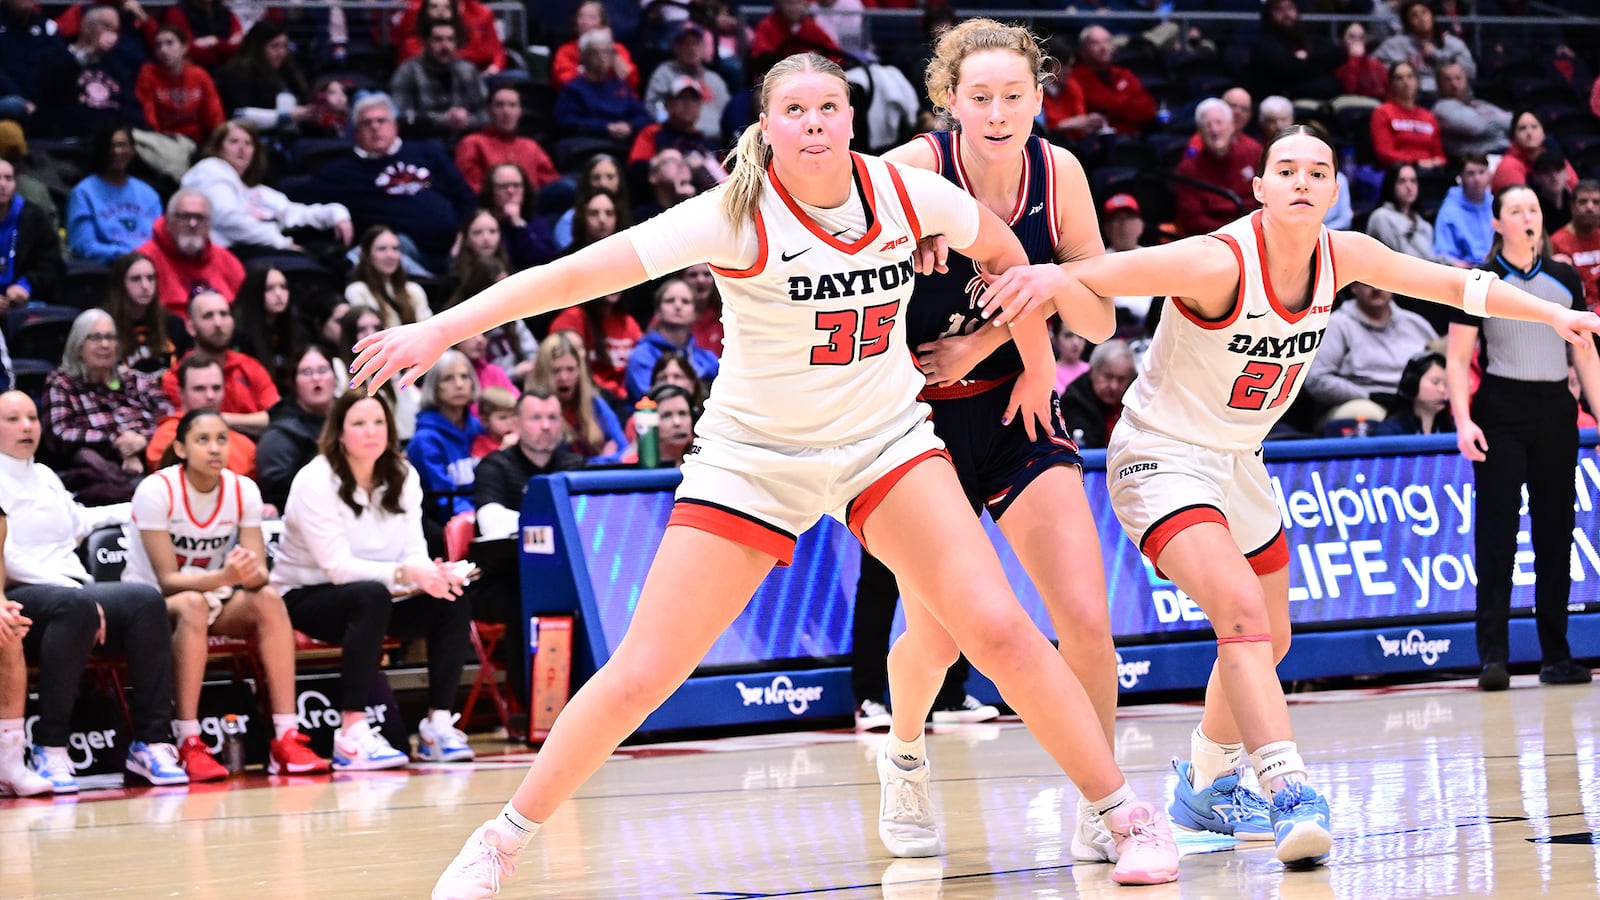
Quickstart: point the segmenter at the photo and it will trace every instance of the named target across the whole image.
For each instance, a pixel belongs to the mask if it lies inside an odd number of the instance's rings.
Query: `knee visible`
[[[948,633],[938,628],[909,629],[902,634],[891,649],[891,653],[902,653],[913,654],[920,659],[922,664],[947,669],[959,658],[960,650],[955,641]]]
[[[209,619],[209,605],[204,595],[197,591],[183,591],[166,598],[165,602],[168,610],[178,628],[185,629],[205,629]]]
[[[632,660],[615,658],[601,670],[606,676],[603,680],[607,687],[608,702],[625,717],[631,715],[641,718],[661,705],[671,693],[683,682],[688,673],[676,678],[658,668]]]
[[[279,625],[287,627],[289,623],[289,617],[285,603],[277,591],[270,587],[264,587],[250,593],[251,604],[258,627]]]
[[[1267,608],[1264,594],[1259,585],[1253,582],[1232,586],[1208,599],[1208,603],[1203,604],[1219,638],[1240,635],[1272,634],[1275,652],[1278,646],[1278,637],[1275,633]],[[1283,639],[1287,650],[1287,633]]]
[[[346,584],[347,600],[351,607],[353,614],[363,617],[379,617],[386,621],[392,611],[394,600],[387,587],[379,582],[368,581]]]
[[[1275,662],[1281,662],[1287,654],[1290,648],[1292,640],[1292,630],[1290,624],[1287,620],[1279,624],[1275,624],[1271,631],[1274,656]]]
[[[1032,643],[1044,644],[1043,637],[1015,604],[1003,604],[994,609],[979,611],[951,624],[951,634],[960,634],[959,648],[982,670],[994,665],[1004,666],[1023,659]]]

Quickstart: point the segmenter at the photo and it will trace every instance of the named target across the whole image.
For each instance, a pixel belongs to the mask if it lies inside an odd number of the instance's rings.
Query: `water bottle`
[[[652,468],[659,466],[659,413],[655,401],[648,397],[643,397],[636,405],[634,421],[637,438],[638,462],[641,467]]]
[[[226,714],[222,724],[223,738],[221,751],[222,763],[229,775],[243,774],[245,766],[244,727],[238,716],[234,714]]]
[[[1368,420],[1364,417],[1357,417],[1353,436],[1360,437],[1366,437],[1371,435],[1371,429]]]

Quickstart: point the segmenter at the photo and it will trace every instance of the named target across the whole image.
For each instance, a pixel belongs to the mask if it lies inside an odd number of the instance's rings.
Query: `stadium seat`
[[[8,314],[6,329],[8,350],[13,357],[48,361],[60,365],[70,328],[82,309],[55,305],[41,305],[16,308]]]
[[[472,722],[474,710],[480,695],[485,695],[493,705],[500,724],[511,738],[521,736],[513,733],[512,716],[523,712],[510,690],[502,691],[497,681],[504,669],[496,660],[496,651],[509,630],[506,625],[472,620],[470,627],[470,642],[479,665],[479,670],[461,712],[461,723],[466,725]],[[475,531],[475,514],[468,512],[454,515],[444,526],[444,539],[447,559],[453,562],[466,559]]]

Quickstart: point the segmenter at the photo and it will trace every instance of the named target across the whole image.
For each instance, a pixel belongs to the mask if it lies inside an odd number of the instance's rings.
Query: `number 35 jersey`
[[[1315,254],[1310,302],[1297,312],[1285,308],[1268,275],[1260,210],[1211,233],[1230,247],[1238,263],[1239,281],[1235,304],[1225,316],[1212,322],[1203,319],[1173,297],[1138,368],[1138,376],[1124,397],[1124,420],[1142,430],[1217,449],[1254,450],[1293,401],[1306,379],[1325,331],[1337,289],[1333,253],[1327,228],[1320,229]]]

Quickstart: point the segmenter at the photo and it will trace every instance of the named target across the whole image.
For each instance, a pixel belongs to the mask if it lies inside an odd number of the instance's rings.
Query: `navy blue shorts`
[[[963,490],[975,512],[987,509],[996,522],[1033,480],[1055,465],[1083,465],[1078,446],[1067,433],[1061,416],[1059,395],[1051,394],[1051,430],[1031,441],[1020,419],[1002,426],[1015,376],[1000,380],[982,392],[946,399],[934,399],[946,391],[930,390],[924,398],[931,406],[935,433],[946,443]]]

